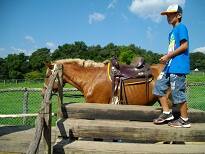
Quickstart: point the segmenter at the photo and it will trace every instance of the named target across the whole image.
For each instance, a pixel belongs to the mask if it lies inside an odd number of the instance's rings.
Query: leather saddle
[[[150,78],[152,81],[152,73],[149,64],[145,63],[145,61],[143,57],[139,57],[132,65],[120,64],[119,63],[118,59],[115,57],[114,56],[111,60],[111,69],[112,87],[112,98],[114,99],[115,96],[119,97],[118,100],[119,102],[116,104],[128,104],[126,96],[125,87],[125,82],[128,83],[136,83],[136,80],[138,84],[139,83],[146,84],[146,99],[148,99],[149,95],[149,93],[147,97],[147,92],[149,87]],[[122,96],[124,93],[124,97]]]
[[[152,75],[151,70],[149,64],[145,63],[145,62],[144,58],[140,57],[138,58],[136,62],[131,65],[121,64],[120,65],[116,57],[114,57],[111,59],[112,69],[112,75],[115,77],[123,77],[127,79],[130,78],[134,78],[132,79],[138,78],[145,79],[143,78],[151,77]]]

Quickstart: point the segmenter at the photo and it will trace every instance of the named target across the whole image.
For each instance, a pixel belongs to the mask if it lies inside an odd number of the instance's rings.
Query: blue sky
[[[205,4],[205,0],[0,0],[0,57],[5,57],[9,54],[23,52],[29,55],[37,49],[40,48],[46,47],[53,51],[60,45],[67,43],[73,43],[76,41],[84,41],[88,46],[100,44],[102,47],[112,42],[118,45],[125,45],[134,44],[143,48],[159,53],[166,53],[168,41],[168,33],[171,31],[172,27],[167,24],[166,17],[161,16],[160,12],[166,9],[170,4],[175,3],[180,4],[183,8],[183,17],[182,21],[187,27],[189,31],[190,43],[190,51],[200,51],[205,53],[205,15],[204,17]]]

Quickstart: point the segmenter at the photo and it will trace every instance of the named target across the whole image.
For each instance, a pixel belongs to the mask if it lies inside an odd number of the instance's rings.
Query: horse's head
[[[50,83],[52,73],[57,69],[58,69],[56,64],[46,63],[45,64],[47,68],[46,73],[46,75],[44,81],[44,86],[43,86],[41,95],[44,96],[45,94],[45,92],[48,87],[49,81]],[[54,93],[58,91],[59,89],[58,83],[58,79],[56,78],[53,85],[52,90]]]

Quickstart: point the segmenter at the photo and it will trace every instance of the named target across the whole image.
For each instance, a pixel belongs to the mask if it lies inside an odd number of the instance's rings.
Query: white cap
[[[177,4],[172,4],[174,5],[170,5],[167,9],[166,11],[161,12],[161,15],[166,15],[170,13],[176,13],[177,12],[182,14],[182,8]]]

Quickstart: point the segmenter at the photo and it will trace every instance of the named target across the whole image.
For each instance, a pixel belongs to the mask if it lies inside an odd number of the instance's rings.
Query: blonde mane
[[[96,62],[92,60],[77,59],[61,59],[63,60],[58,60],[53,63],[57,63],[60,64],[71,63],[75,63],[82,67],[104,67],[106,63],[107,64],[109,61],[110,60],[106,60],[103,62]]]

